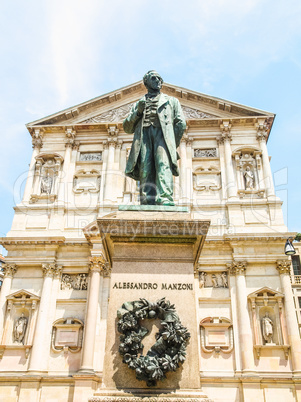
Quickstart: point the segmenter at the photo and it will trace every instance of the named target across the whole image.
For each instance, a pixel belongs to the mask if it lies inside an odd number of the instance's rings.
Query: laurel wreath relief
[[[127,364],[130,369],[135,370],[137,380],[146,381],[148,387],[155,386],[157,382],[165,379],[168,372],[176,371],[186,358],[186,348],[190,335],[186,327],[182,325],[175,309],[175,306],[163,298],[154,303],[150,302],[143,298],[138,301],[125,302],[117,312],[118,322],[117,326],[120,337],[119,353],[123,356],[123,362]],[[142,341],[149,331],[141,325],[145,319],[154,319],[157,318],[161,320],[161,327],[159,331],[156,335],[156,342],[149,350],[146,355],[143,355],[143,346]]]

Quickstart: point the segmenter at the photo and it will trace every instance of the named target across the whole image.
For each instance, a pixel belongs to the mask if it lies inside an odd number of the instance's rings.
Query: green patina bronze
[[[124,120],[123,125],[125,132],[130,133],[134,133],[134,137],[131,150],[125,171],[126,175],[140,182],[140,203],[144,205],[174,205],[173,196],[173,175],[178,177],[179,173],[177,162],[179,156],[176,149],[179,145],[185,129],[186,125],[185,119],[179,102],[176,98],[165,95],[161,91],[163,80],[157,72],[153,71],[149,71],[143,78],[144,84],[149,92],[134,105],[128,117]]]
[[[118,332],[121,333],[120,338],[119,352],[123,358],[123,362],[127,364],[130,369],[135,370],[137,380],[146,381],[147,386],[155,386],[157,382],[165,379],[168,372],[176,371],[186,359],[186,347],[190,337],[190,333],[181,323],[174,306],[168,301],[163,298],[154,303],[142,298],[136,301],[125,302],[117,312],[118,321],[117,326]],[[145,319],[154,319],[157,318],[161,320],[161,327],[159,331],[156,335],[156,342],[144,356],[142,340],[149,332],[146,328],[141,325]]]

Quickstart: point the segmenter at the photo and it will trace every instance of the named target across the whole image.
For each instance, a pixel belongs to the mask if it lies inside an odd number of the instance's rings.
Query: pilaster
[[[94,356],[95,340],[97,320],[97,316],[99,297],[99,292],[102,291],[103,283],[103,276],[109,275],[110,269],[107,268],[107,263],[103,255],[100,254],[97,256],[90,257],[90,279],[89,283],[87,303],[83,345],[82,354],[82,359],[80,372],[87,373],[94,373],[94,364],[93,360]]]
[[[0,296],[0,341],[2,336],[4,324],[4,320],[6,307],[6,298],[9,294],[11,289],[12,280],[14,276],[17,271],[17,265],[14,263],[7,263],[2,267],[4,274],[3,282],[1,287]]]
[[[224,143],[225,158],[226,170],[226,182],[227,192],[228,198],[237,198],[237,188],[234,175],[231,146],[230,144],[232,140],[231,125],[229,120],[223,120],[220,126],[221,132],[221,137],[218,139]]]
[[[42,135],[43,131],[39,128],[34,130],[32,134],[32,143],[33,151],[29,168],[23,197],[23,201],[25,202],[29,202],[31,194],[33,190],[33,184],[35,173],[36,157],[40,152],[41,147],[42,148],[43,144],[42,139]]]
[[[28,371],[35,373],[46,372],[48,368],[49,349],[51,332],[49,329],[49,314],[51,303],[57,302],[51,298],[53,279],[54,276],[58,275],[60,270],[55,261],[52,263],[48,263],[42,264],[43,277],[44,277],[39,309],[31,354]]]
[[[257,128],[257,139],[259,143],[261,152],[262,154],[262,164],[264,180],[266,193],[267,197],[270,197],[275,195],[272,172],[271,170],[267,147],[266,144],[267,136],[268,134],[266,125],[264,119],[258,119]]]
[[[245,277],[247,264],[246,261],[233,261],[232,263],[227,265],[228,270],[230,275],[234,275],[236,279],[236,301],[238,321],[238,328],[241,359],[242,372],[244,376],[252,376],[255,374],[254,367],[253,342],[252,336],[252,332],[248,310],[248,305],[246,283]]]
[[[280,275],[282,290],[284,294],[285,298],[285,312],[287,327],[288,342],[291,347],[291,355],[294,372],[295,376],[301,377],[301,343],[298,324],[295,309],[290,279],[290,275],[291,261],[283,259],[284,260],[277,260],[276,265],[278,271]]]

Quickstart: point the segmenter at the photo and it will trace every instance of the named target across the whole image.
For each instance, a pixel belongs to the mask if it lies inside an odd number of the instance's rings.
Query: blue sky
[[[276,118],[268,145],[277,193],[284,201],[284,212],[290,231],[301,231],[300,200],[300,164],[301,132],[300,118],[301,66],[301,0],[244,0],[191,0],[187,1],[175,0],[130,1],[112,0],[63,0],[25,1],[15,0],[10,2],[2,2],[0,15],[1,59],[0,68],[2,80],[0,98],[1,148],[0,206],[1,216],[0,236],[4,236],[10,228],[13,216],[13,207],[17,201],[14,192],[15,184],[28,168],[32,150],[30,137],[25,127],[26,123],[139,80],[148,69],[157,69],[167,82],[211,95],[276,113]]]

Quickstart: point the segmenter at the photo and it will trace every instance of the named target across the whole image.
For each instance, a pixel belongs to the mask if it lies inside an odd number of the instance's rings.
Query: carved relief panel
[[[284,295],[281,293],[267,287],[264,287],[248,296],[250,311],[251,309],[252,322],[254,341],[254,349],[259,359],[262,348],[266,350],[272,349],[283,349],[287,359],[288,357],[289,345],[287,345],[286,338],[283,311],[283,303]]]
[[[210,272],[199,271],[199,287],[202,288],[227,288],[229,287],[228,282],[228,275],[226,271],[220,272]]]
[[[71,290],[69,289],[78,290],[87,290],[88,286],[88,274],[86,273],[79,273],[77,274],[63,274],[61,278],[61,290]]]
[[[205,148],[207,149],[199,148],[195,148],[193,151],[193,157],[196,158],[217,158],[217,149],[215,148]]]
[[[97,123],[114,122],[118,122],[124,120],[128,115],[134,103],[128,103],[130,104],[123,105],[117,108],[112,109],[97,116],[87,119],[82,123]],[[201,111],[193,108],[182,105],[182,109],[186,119],[196,119],[211,118],[215,118],[216,116]]]
[[[60,173],[62,168],[63,158],[58,154],[43,154],[36,157],[35,175],[34,179],[33,188],[33,192],[30,199],[30,203],[34,203],[40,200],[45,200],[53,202],[57,196]]]
[[[79,161],[82,162],[101,162],[102,160],[102,152],[80,152],[79,157]]]
[[[35,325],[37,312],[37,306],[40,299],[39,297],[25,290],[21,290],[7,296],[7,305],[4,323],[4,328],[3,335],[0,347],[0,357],[2,357],[6,349],[25,349],[25,357],[27,358],[32,344]]]

